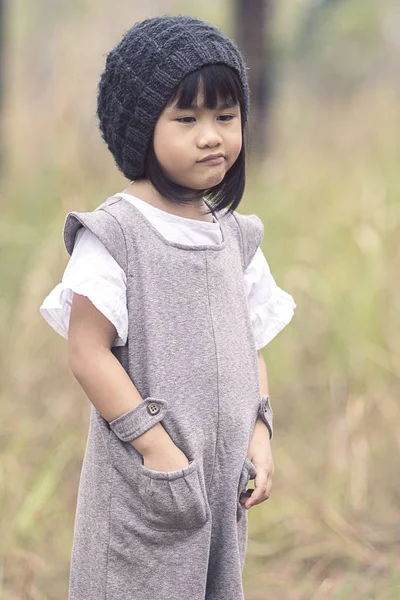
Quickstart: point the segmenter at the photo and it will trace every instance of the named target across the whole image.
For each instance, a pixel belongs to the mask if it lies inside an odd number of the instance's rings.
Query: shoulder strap
[[[260,218],[256,214],[244,215],[234,211],[232,214],[237,224],[239,235],[241,248],[243,271],[245,271],[253,258],[263,238],[264,232],[264,225]]]
[[[63,232],[64,245],[69,255],[71,255],[73,250],[77,231],[82,227],[85,227],[98,237],[119,265],[126,273],[128,265],[126,242],[123,230],[119,221],[109,208],[115,203],[119,202],[119,198],[112,196],[92,211],[88,212],[79,212],[73,211],[68,213],[64,223]]]

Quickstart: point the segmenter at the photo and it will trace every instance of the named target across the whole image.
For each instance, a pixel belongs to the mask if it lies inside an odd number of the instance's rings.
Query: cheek
[[[237,152],[239,155],[240,149],[241,151],[243,141],[242,139],[242,135],[241,134],[237,137],[236,142],[236,146]]]
[[[154,133],[153,143],[154,151],[158,159],[164,155],[165,151],[165,136],[163,130],[159,129],[158,130],[156,129]]]
[[[232,149],[232,153],[236,159],[240,153],[242,147],[243,139],[241,129],[238,130],[240,131],[236,131],[232,137],[231,144]]]
[[[169,129],[168,122],[164,122],[162,119],[156,124],[154,131],[154,136],[153,140],[154,150],[157,157],[168,155],[168,151],[169,141],[171,137]]]
[[[163,126],[165,127],[156,128],[154,134],[154,142],[153,140],[155,154],[159,160],[167,163],[171,162],[176,154],[180,152],[180,145],[174,127]]]

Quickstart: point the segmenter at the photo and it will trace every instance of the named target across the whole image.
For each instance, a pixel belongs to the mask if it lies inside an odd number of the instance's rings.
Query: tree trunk
[[[0,176],[4,175],[3,174],[4,168],[4,157],[3,134],[3,118],[3,104],[4,82],[4,48],[5,26],[5,0],[0,0]]]
[[[235,0],[235,36],[237,44],[243,55],[248,68],[248,77],[251,95],[250,110],[248,150],[252,158],[261,158],[265,155],[267,148],[267,125],[268,109],[271,96],[271,82],[272,78],[271,59],[269,49],[270,22],[272,14],[272,0]]]

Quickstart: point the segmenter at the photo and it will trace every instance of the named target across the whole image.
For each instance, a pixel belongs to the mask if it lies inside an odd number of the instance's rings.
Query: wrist
[[[172,440],[161,423],[157,423],[141,435],[130,441],[131,444],[143,455],[147,456],[153,452],[158,452],[166,447],[166,445]]]

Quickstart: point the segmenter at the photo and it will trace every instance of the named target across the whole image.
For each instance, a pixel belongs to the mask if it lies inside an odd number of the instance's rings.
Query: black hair
[[[173,91],[166,105],[176,104],[177,108],[184,109],[192,108],[196,100],[201,83],[203,85],[204,95],[204,106],[209,109],[215,109],[220,103],[227,104],[239,104],[241,112],[242,134],[242,145],[241,150],[235,162],[228,171],[222,181],[214,187],[200,190],[194,190],[180,185],[172,181],[165,175],[155,154],[152,137],[146,152],[144,177],[150,180],[157,191],[165,198],[177,204],[190,204],[192,198],[205,197],[214,211],[219,211],[226,208],[229,212],[233,212],[239,204],[243,195],[245,184],[245,143],[244,136],[246,129],[246,124],[243,117],[244,109],[244,95],[239,77],[234,70],[223,64],[210,64],[188,74]],[[211,211],[207,211],[203,214],[210,214]]]

